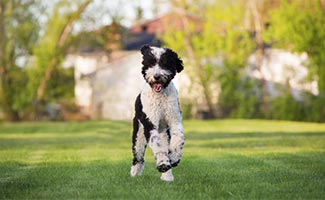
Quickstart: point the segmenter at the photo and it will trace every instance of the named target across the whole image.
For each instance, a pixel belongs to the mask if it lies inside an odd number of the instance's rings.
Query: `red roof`
[[[134,26],[130,28],[130,32],[135,33],[140,33],[145,31],[148,33],[153,34],[160,35],[167,31],[168,29],[175,30],[183,30],[186,25],[186,23],[190,23],[194,25],[195,29],[195,30],[200,31],[202,28],[202,20],[192,16],[180,14],[178,13],[169,13],[169,14],[150,20],[140,24],[134,25]]]

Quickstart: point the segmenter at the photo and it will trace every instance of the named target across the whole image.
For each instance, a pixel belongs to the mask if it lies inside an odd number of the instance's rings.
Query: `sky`
[[[121,14],[125,15],[125,19],[121,22],[125,24],[123,25],[129,26],[132,24],[132,20],[136,17],[135,9],[136,7],[140,7],[142,8],[144,12],[144,16],[142,16],[146,19],[152,19],[155,15],[154,11],[155,7],[156,6],[158,6],[158,12],[161,12],[157,14],[161,14],[167,11],[168,7],[167,7],[166,3],[161,3],[164,1],[144,0],[114,0],[116,1],[108,0],[95,0],[95,2],[107,2],[108,6],[114,9],[114,8],[120,10]],[[159,5],[156,5],[156,4],[156,2],[160,2]]]
[[[118,16],[122,19],[120,21],[123,26],[129,27],[134,24],[134,20],[136,16],[136,8],[140,6],[143,10],[143,19],[147,20],[151,19],[158,15],[158,16],[168,12],[169,8],[168,4],[168,0],[93,0],[86,10],[83,14],[83,18],[88,20],[83,20],[83,22],[76,22],[74,28],[73,32],[78,32],[86,30],[91,30],[96,29],[103,26],[108,25],[112,22],[111,16]],[[46,0],[42,0],[41,3],[45,6],[47,11],[51,10],[55,3],[56,3],[60,0],[51,0],[53,1]],[[41,24],[46,24],[47,16],[41,15],[39,19]]]
[[[89,6],[86,11],[88,11],[84,14],[88,17],[96,19],[93,23],[86,26],[91,29],[92,29],[106,25],[108,25],[112,22],[111,15],[116,16],[116,15],[122,17],[121,22],[123,26],[130,27],[134,24],[134,20],[136,16],[136,8],[140,6],[143,10],[143,18],[146,20],[152,19],[157,15],[161,15],[167,12],[169,8],[166,0],[94,0]],[[154,10],[158,10],[156,14]]]

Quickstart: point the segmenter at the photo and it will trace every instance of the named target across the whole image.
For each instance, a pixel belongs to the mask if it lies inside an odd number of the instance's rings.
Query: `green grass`
[[[146,154],[146,166],[142,177],[130,178],[129,173],[132,159],[131,148],[131,124],[126,122],[100,122],[20,123],[0,123],[0,199],[325,199],[325,124],[254,120],[219,120],[217,121],[184,121],[186,139],[182,162],[174,171],[175,181],[171,183],[163,182],[159,179],[160,175],[156,170],[153,157],[150,148]]]

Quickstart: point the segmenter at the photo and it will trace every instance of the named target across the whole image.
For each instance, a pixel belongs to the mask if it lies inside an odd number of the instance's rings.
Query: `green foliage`
[[[192,111],[193,109],[193,102],[184,100],[183,99],[181,103],[180,103],[182,114],[182,118],[185,119],[190,119],[194,118]]]
[[[18,59],[27,59],[31,54],[31,50],[36,41],[40,27],[33,11],[39,10],[34,1],[1,1],[0,4],[0,61],[0,103],[5,118],[11,120],[19,120],[24,114],[28,112],[28,109],[25,109],[27,105],[29,95],[26,89],[26,83],[28,80],[24,69],[18,66]]]
[[[206,22],[204,28],[204,38],[207,42],[204,42],[206,54],[212,56],[216,56],[216,50],[221,53],[227,65],[231,66],[235,68],[243,68],[246,64],[247,55],[251,54],[256,45],[252,41],[248,31],[244,28],[244,5],[239,1],[235,3],[227,1],[222,2],[218,2],[214,4],[209,6],[206,12]],[[236,13],[235,15],[232,13]]]
[[[181,20],[188,21],[183,30],[171,30],[164,35],[164,42],[169,46],[184,56],[188,58],[185,69],[190,78],[193,84],[201,85],[203,93],[202,95],[207,103],[211,117],[217,115],[224,117],[230,116],[239,108],[241,97],[241,91],[238,90],[241,85],[241,71],[246,65],[246,60],[249,54],[253,51],[255,44],[250,36],[248,31],[243,27],[244,15],[243,4],[239,3],[235,4],[229,1],[223,2],[219,2],[208,3],[203,11],[194,15],[203,20],[197,23],[202,24],[202,30],[198,33],[197,28],[198,24],[194,24],[190,19],[191,10],[196,10],[194,5],[184,7],[189,11],[189,15],[180,16]],[[220,85],[221,90],[218,101],[213,93],[211,85]],[[217,100],[219,105],[214,104]],[[248,110],[255,106],[251,105]],[[217,113],[214,109],[218,108]],[[231,14],[236,12],[236,15]]]
[[[236,94],[235,98],[237,98],[237,102],[233,102],[235,103],[232,108],[232,113],[228,116],[232,117],[239,118],[262,118],[264,117],[260,111],[261,103],[258,97],[259,94],[258,87],[255,86],[259,84],[259,82],[258,81],[248,78],[242,78],[238,83],[236,88],[233,89],[239,92],[234,93]],[[228,96],[232,96],[230,91]]]
[[[160,174],[155,168],[154,159],[149,146],[146,153],[146,165],[142,176],[133,178],[129,174],[132,162],[131,143],[131,123],[107,121],[103,122],[35,123],[1,123],[0,130],[0,197],[6,199],[184,199],[323,199],[325,194],[324,187],[324,142],[325,124],[294,122],[254,120],[211,120],[209,121],[184,121],[186,140],[183,157],[178,167],[172,169],[176,180],[172,183],[166,183],[159,180]]]
[[[296,121],[301,120],[307,120],[303,117],[307,115],[306,111],[306,107],[303,102],[299,102],[292,97],[291,94],[286,94],[284,95],[276,98],[272,101],[271,106],[271,115],[270,117],[274,119],[294,120]]]
[[[311,97],[306,101],[312,101],[312,106],[307,108],[313,111],[303,117],[297,115],[295,118],[305,119],[311,120],[310,115],[316,121],[324,121],[325,119],[324,103],[325,99],[325,42],[325,31],[323,30],[325,26],[325,11],[324,7],[321,3],[321,1],[302,1],[304,0],[291,1],[283,0],[278,8],[273,10],[270,14],[270,27],[265,33],[264,37],[266,41],[273,42],[276,47],[285,48],[297,52],[307,52],[310,61],[309,66],[309,78],[317,78],[319,94],[317,97]],[[296,102],[290,105],[300,104]],[[277,105],[280,102],[276,102]],[[285,103],[283,106],[287,106]]]
[[[54,65],[53,71],[59,72],[63,72],[61,68],[59,71],[59,69],[66,53],[67,44],[60,44],[62,39],[61,38],[66,25],[70,18],[73,12],[67,7],[74,5],[73,3],[69,3],[61,1],[55,5],[51,13],[47,13],[48,21],[44,30],[44,34],[39,38],[38,44],[34,46],[33,52],[35,59],[33,66],[30,70],[29,76],[31,81],[29,83],[29,87],[30,91],[34,96],[36,100],[37,90],[47,71]],[[55,88],[51,88],[48,84],[45,91],[48,93],[52,93]],[[60,86],[60,84],[53,84],[50,86]]]
[[[0,39],[0,73],[1,77],[0,86],[0,99],[2,110],[7,120],[18,120],[24,118],[31,113],[33,102],[38,101],[57,101],[59,97],[69,98],[73,98],[73,72],[70,70],[66,71],[60,68],[62,62],[67,52],[67,48],[71,42],[70,35],[73,22],[78,19],[81,14],[90,2],[90,0],[86,1],[82,4],[78,2],[57,1],[53,6],[53,10],[48,10],[48,13],[42,14],[42,4],[36,1],[21,1],[4,1],[0,3],[0,31],[2,36]],[[41,27],[38,15],[47,18],[46,25]],[[18,60],[25,60],[22,67]]]
[[[287,119],[294,120],[325,121],[324,103],[325,99],[325,42],[325,30],[325,10],[320,1],[308,1],[300,0],[294,1],[284,0],[275,5],[267,1],[238,1],[210,1],[205,8],[199,13],[192,14],[202,20],[202,29],[198,34],[194,24],[190,23],[182,30],[168,32],[163,40],[170,46],[188,58],[186,66],[193,83],[201,85],[208,94],[214,92],[208,86],[215,84],[220,85],[221,93],[216,101],[215,95],[205,95],[207,102],[216,102],[217,116],[222,117]],[[309,80],[316,78],[318,82],[319,96],[305,95],[303,102],[299,102],[292,97],[290,93],[282,91],[283,96],[272,98],[268,96],[265,86],[265,80],[258,81],[247,78],[243,69],[247,66],[247,57],[255,52],[257,56],[262,54],[257,43],[271,44],[274,48],[285,48],[293,52],[307,52],[309,59]],[[189,15],[196,7],[192,5],[188,5],[183,8]],[[260,26],[263,41],[258,41],[256,25]],[[192,53],[187,50],[192,47]]]
[[[49,90],[46,91],[45,97],[44,99],[48,102],[60,102],[58,101],[64,99],[66,100],[70,100],[74,98],[74,85],[75,87],[74,80],[74,68],[65,69],[61,67],[56,69],[55,69],[50,80],[49,81],[48,86]],[[61,86],[65,85],[64,86],[64,87]]]

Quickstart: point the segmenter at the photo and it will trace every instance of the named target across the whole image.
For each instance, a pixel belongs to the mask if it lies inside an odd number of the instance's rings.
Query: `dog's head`
[[[142,72],[143,76],[148,84],[150,85],[154,92],[159,93],[165,89],[169,84],[176,74],[183,70],[183,63],[176,53],[170,49],[166,48],[153,47],[151,46],[145,45],[141,48],[141,52],[143,56],[142,66]]]

